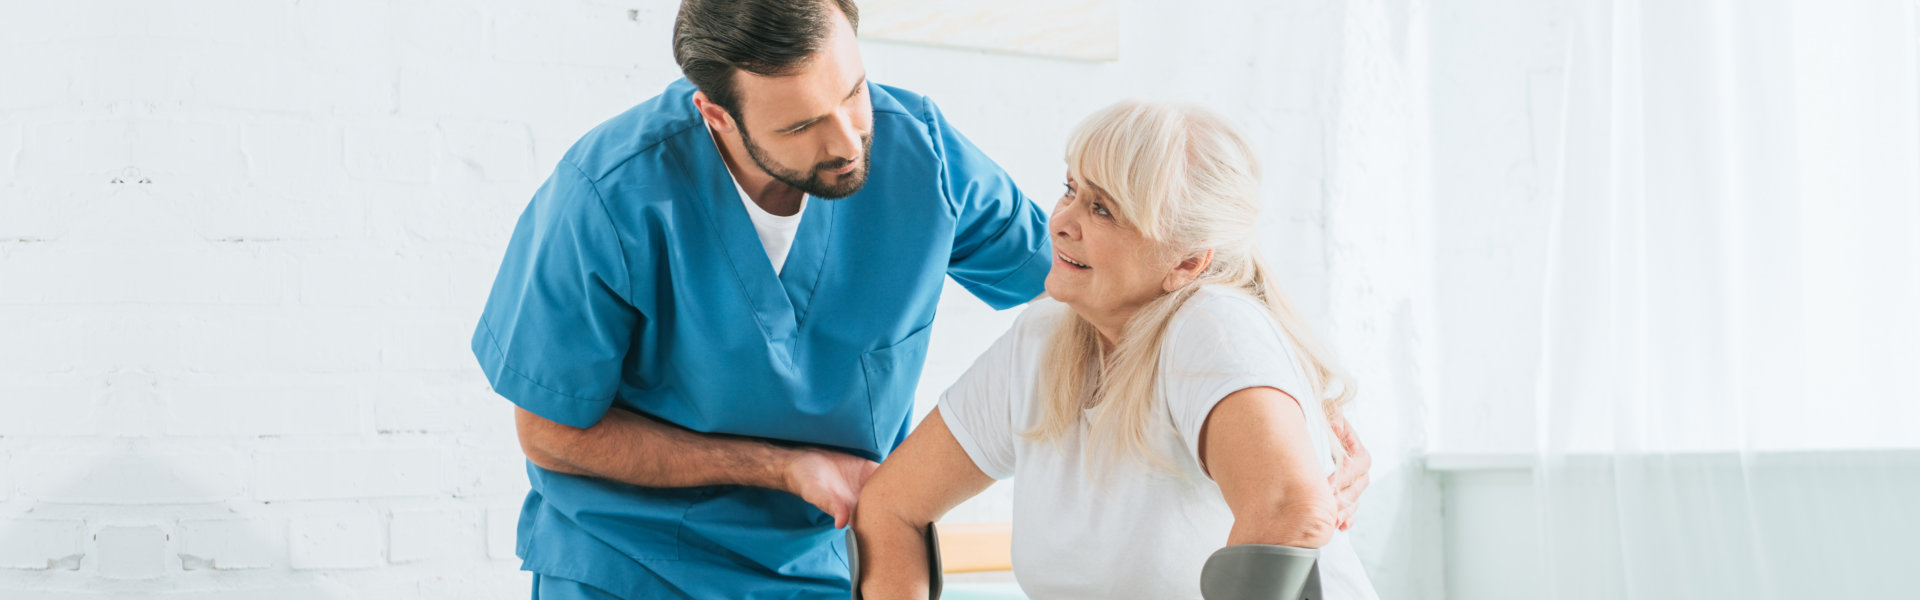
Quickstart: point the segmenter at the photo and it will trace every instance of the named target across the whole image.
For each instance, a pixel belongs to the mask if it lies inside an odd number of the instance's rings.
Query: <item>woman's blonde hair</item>
[[[1121,225],[1133,228],[1170,256],[1185,257],[1212,250],[1211,264],[1193,281],[1150,302],[1131,317],[1111,352],[1103,352],[1097,330],[1084,319],[1071,312],[1049,339],[1043,360],[1039,393],[1045,407],[1037,426],[1023,434],[1039,440],[1059,439],[1085,415],[1091,438],[1139,455],[1164,468],[1170,465],[1149,445],[1162,339],[1172,316],[1204,285],[1226,285],[1260,301],[1284,331],[1311,384],[1310,397],[1297,398],[1305,408],[1315,403],[1332,420],[1353,396],[1356,388],[1291,305],[1261,254],[1259,240],[1258,165],[1250,144],[1217,114],[1199,107],[1126,100],[1095,113],[1078,126],[1068,142],[1066,161],[1083,190],[1091,188],[1108,199],[1107,206]],[[1337,441],[1332,444],[1335,461],[1345,461],[1344,449]]]

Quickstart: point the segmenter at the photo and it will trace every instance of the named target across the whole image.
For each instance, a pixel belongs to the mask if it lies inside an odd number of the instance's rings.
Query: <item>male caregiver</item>
[[[1040,295],[1052,258],[1046,214],[923,96],[868,81],[856,39],[858,10],[850,0],[685,0],[674,23],[673,52],[685,78],[591,130],[566,153],[518,220],[471,346],[493,389],[513,403],[531,486],[518,523],[517,553],[534,576],[534,598],[846,598],[850,587],[843,532],[865,479],[906,433],[937,301],[947,276],[998,310],[1020,305]],[[1366,483],[1364,458],[1334,477],[1347,516]],[[1343,440],[1358,456],[1365,452],[1349,434]]]

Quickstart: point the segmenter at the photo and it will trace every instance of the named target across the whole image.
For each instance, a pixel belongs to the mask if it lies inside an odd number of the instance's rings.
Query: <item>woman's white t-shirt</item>
[[[1174,316],[1163,339],[1155,419],[1149,442],[1178,470],[1176,475],[1140,460],[1088,461],[1094,446],[1088,442],[1084,418],[1061,439],[1043,442],[1019,435],[1038,423],[1041,405],[1036,393],[1043,351],[1054,328],[1071,313],[1065,305],[1051,299],[1037,302],[941,397],[942,418],[974,463],[993,479],[1019,478],[1014,490],[1013,559],[1015,576],[1023,590],[1032,598],[1200,598],[1200,574],[1207,557],[1225,545],[1234,519],[1217,485],[1202,472],[1198,458],[1199,433],[1212,408],[1229,393],[1252,387],[1275,387],[1296,398],[1312,398],[1305,375],[1280,330],[1262,306],[1251,297],[1222,286],[1200,289]],[[1344,531],[1321,549],[1320,567],[1324,597],[1329,600],[1377,599]],[[1325,476],[1333,473],[1330,434],[1323,411],[1303,410]]]

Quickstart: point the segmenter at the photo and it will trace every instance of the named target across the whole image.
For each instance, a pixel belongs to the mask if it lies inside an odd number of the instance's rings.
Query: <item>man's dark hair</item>
[[[833,25],[833,7],[837,7],[856,31],[858,24],[858,11],[852,0],[684,0],[676,19],[673,38],[674,56],[685,77],[707,95],[708,99],[739,119],[740,100],[735,87],[735,73],[742,70],[761,76],[786,76],[794,73],[824,45]]]

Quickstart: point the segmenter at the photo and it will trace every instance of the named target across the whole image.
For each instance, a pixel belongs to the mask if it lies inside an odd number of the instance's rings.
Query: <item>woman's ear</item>
[[[1213,249],[1206,249],[1182,259],[1167,276],[1163,281],[1163,291],[1172,291],[1188,285],[1206,271],[1213,255]]]

